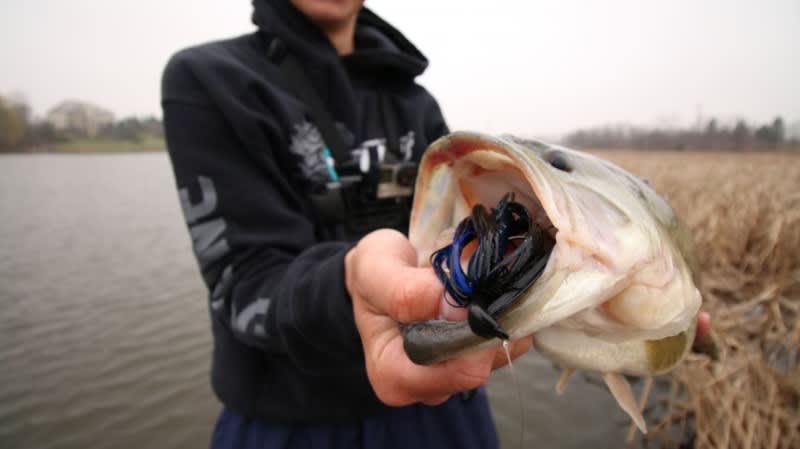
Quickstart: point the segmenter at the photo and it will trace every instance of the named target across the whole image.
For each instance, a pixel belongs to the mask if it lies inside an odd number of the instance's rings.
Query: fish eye
[[[559,170],[567,172],[571,172],[572,168],[564,154],[558,151],[553,151],[545,154],[545,159],[550,165]]]

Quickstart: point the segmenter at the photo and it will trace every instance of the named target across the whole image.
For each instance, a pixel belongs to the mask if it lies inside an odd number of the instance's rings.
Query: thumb
[[[410,268],[406,267],[398,271],[397,277],[388,297],[388,305],[386,309],[388,315],[398,322],[403,323],[433,319],[438,317],[443,293],[443,287],[431,268]]]
[[[416,251],[407,239],[401,234],[394,231],[382,230],[373,232],[362,239],[355,249],[353,256],[354,279],[358,285],[357,289],[374,312],[388,316],[398,322],[409,322],[437,318],[443,291],[443,287],[431,268],[416,268]]]

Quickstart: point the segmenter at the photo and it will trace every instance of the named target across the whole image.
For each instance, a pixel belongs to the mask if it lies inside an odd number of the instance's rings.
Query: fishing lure
[[[434,252],[431,257],[431,263],[437,276],[445,286],[447,303],[455,307],[468,308],[468,323],[473,333],[486,338],[498,338],[506,340],[510,337],[494,319],[498,314],[512,304],[542,273],[554,244],[553,238],[532,220],[529,211],[521,204],[514,201],[514,193],[510,192],[503,196],[495,208],[488,210],[481,204],[476,205],[469,216],[460,222],[456,229],[452,243]],[[463,252],[474,242],[475,249],[469,258],[465,272],[461,263]]]

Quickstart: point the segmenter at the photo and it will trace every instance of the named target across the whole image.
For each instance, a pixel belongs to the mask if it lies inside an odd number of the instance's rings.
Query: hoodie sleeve
[[[286,355],[301,369],[321,373],[349,368],[363,369],[363,355],[344,281],[344,256],[353,244],[346,242],[320,242],[315,239],[314,225],[304,210],[306,205],[287,178],[275,148],[282,142],[275,119],[262,113],[249,115],[246,107],[231,120],[233,107],[220,108],[189,65],[177,55],[165,69],[162,88],[162,100],[166,138],[184,215],[191,236],[195,254],[209,293],[211,317],[226,331],[245,344],[270,352]],[[256,131],[243,137],[239,121],[249,122]]]

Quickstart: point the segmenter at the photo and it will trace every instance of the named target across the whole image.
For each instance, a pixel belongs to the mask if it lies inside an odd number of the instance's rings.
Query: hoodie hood
[[[287,0],[253,0],[254,9],[252,20],[262,33],[282,39],[290,51],[303,61],[315,64],[333,63],[341,59],[350,68],[363,72],[377,73],[383,76],[396,76],[414,78],[424,72],[428,64],[428,60],[402,33],[367,8],[362,8],[357,19],[355,38],[355,51],[351,54],[340,58],[326,36],[307,18]]]

